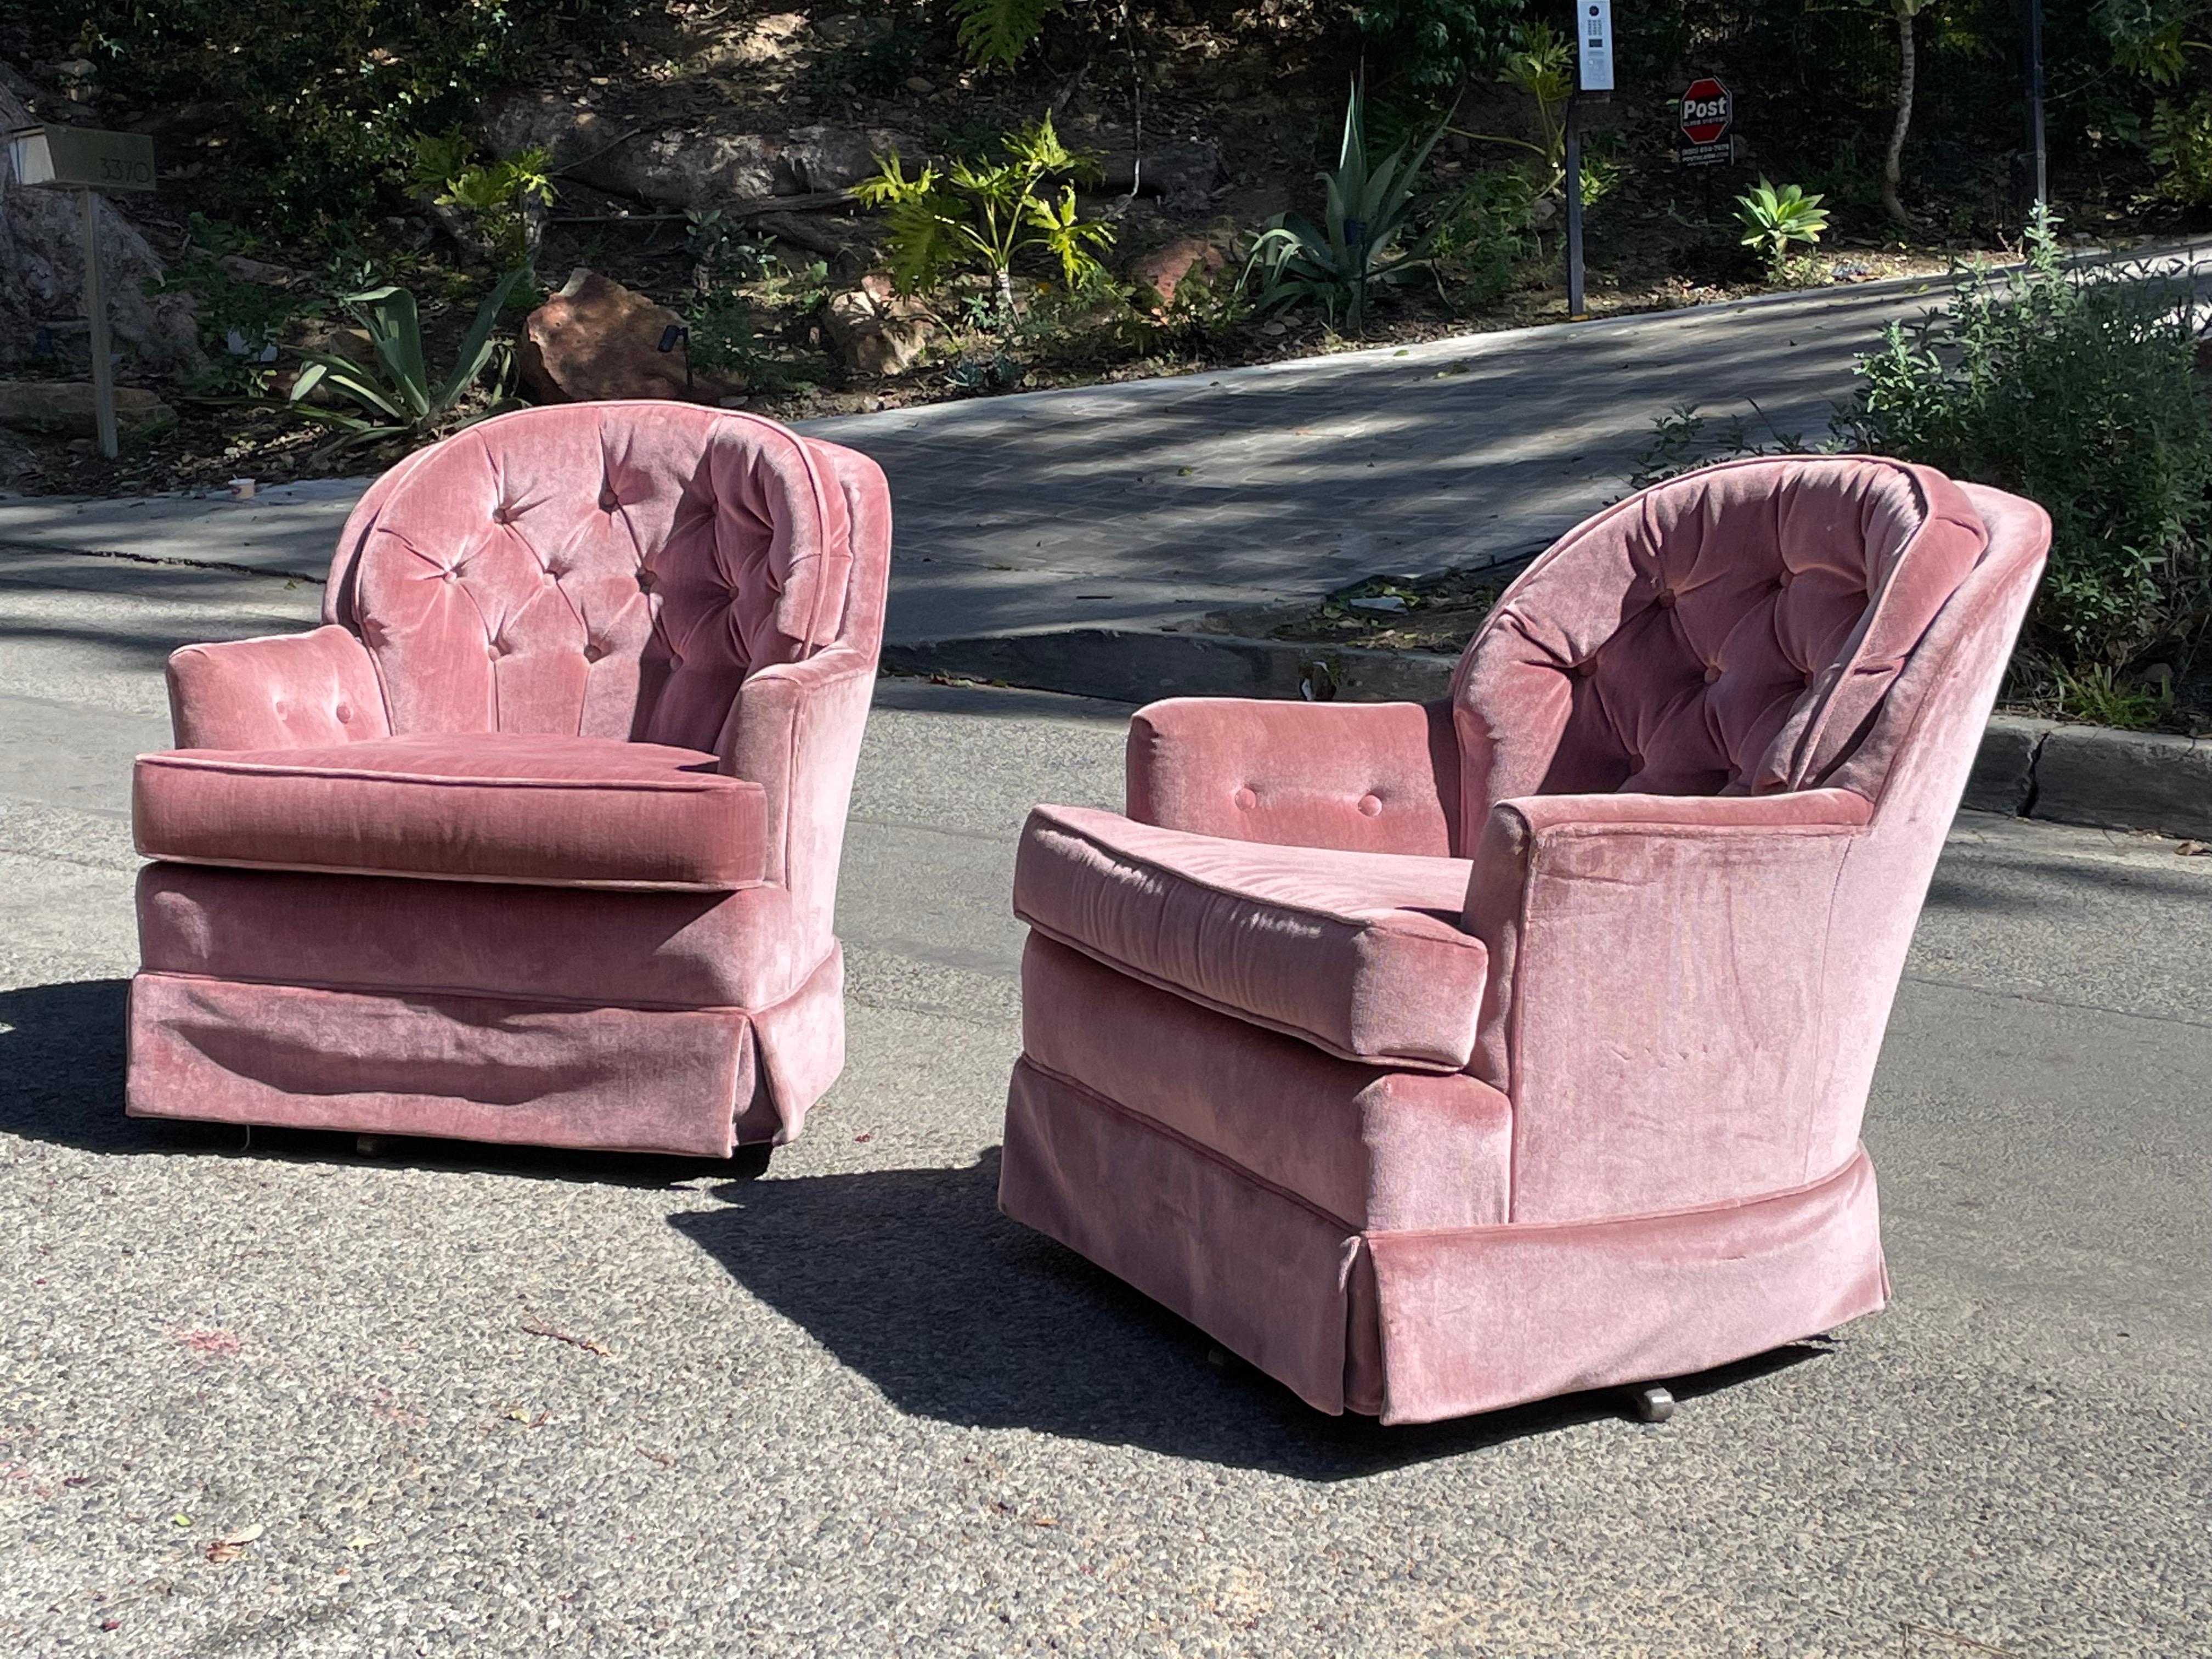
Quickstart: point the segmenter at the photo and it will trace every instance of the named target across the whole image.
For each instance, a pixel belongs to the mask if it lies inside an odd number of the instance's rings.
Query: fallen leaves
[[[234,1560],[244,1553],[245,1547],[263,1535],[265,1528],[258,1522],[234,1530],[211,1542],[204,1553],[210,1562],[222,1563]]]
[[[526,1318],[519,1328],[528,1334],[546,1337],[579,1348],[602,1358],[611,1358],[611,1349],[595,1340],[557,1329],[544,1321],[532,1311],[526,1309]]]
[[[2181,842],[2174,849],[2177,855],[2185,857],[2202,856],[2212,852],[2212,845],[2193,840]]]

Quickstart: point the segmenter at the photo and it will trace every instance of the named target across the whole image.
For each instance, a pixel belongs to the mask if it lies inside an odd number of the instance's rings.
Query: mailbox
[[[155,188],[153,141],[145,135],[51,125],[19,128],[9,135],[11,160],[17,181],[27,186],[89,189],[102,191],[151,191]]]
[[[149,136],[58,125],[33,125],[9,131],[7,140],[9,165],[21,185],[47,189],[73,189],[81,191],[86,312],[90,323],[96,430],[100,453],[112,459],[118,453],[108,325],[100,266],[96,197],[112,191],[152,191],[155,187],[153,143]]]

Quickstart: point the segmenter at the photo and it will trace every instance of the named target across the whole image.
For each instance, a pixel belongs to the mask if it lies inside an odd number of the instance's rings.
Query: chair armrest
[[[1136,821],[1225,839],[1350,850],[1449,856],[1458,808],[1458,751],[1448,703],[1314,703],[1225,698],[1179,698],[1151,704],[1132,718],[1126,752],[1126,811]]]
[[[725,773],[760,783],[766,793],[767,879],[788,887],[800,916],[828,935],[852,787],[876,676],[872,655],[839,646],[799,662],[769,665],[746,678],[716,744]]]
[[[170,655],[167,674],[174,739],[179,748],[229,750],[281,749],[343,743],[390,735],[388,717],[374,661],[360,641],[343,627],[327,625],[306,634],[184,647]]]
[[[1834,1166],[1839,1122],[1855,1137],[1858,1102],[1827,1109],[1826,1096],[1863,1071],[1845,1050],[1879,1041],[1902,951],[1897,930],[1909,937],[1920,895],[1909,881],[1882,881],[1865,798],[1835,788],[1755,797],[1554,796],[1508,799],[1493,807],[1477,848],[1463,923],[1489,950],[1490,970],[1470,1072],[1513,1098],[1516,1127],[1516,1218],[1667,1207],[1668,1194],[1753,1163],[1785,1164],[1791,1180],[1813,1178]]]

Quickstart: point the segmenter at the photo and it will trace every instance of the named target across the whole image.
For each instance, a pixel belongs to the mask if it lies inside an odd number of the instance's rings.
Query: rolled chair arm
[[[834,898],[850,794],[876,676],[875,663],[867,653],[839,646],[800,661],[766,665],[746,678],[716,744],[725,773],[759,783],[767,793],[768,878],[789,887],[802,914],[826,933]]]
[[[1151,704],[1132,718],[1126,753],[1126,810],[1130,818],[1163,827],[1251,842],[1440,856],[1451,854],[1458,804],[1458,751],[1449,704],[1300,702],[1224,698],[1179,698]]]
[[[179,748],[233,750],[277,749],[337,744],[390,735],[389,721],[374,663],[360,641],[343,627],[327,625],[306,634],[185,647],[172,653],[167,664],[167,682],[175,742]]]

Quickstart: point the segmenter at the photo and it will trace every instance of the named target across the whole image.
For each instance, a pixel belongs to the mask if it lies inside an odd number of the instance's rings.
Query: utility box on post
[[[98,441],[101,454],[112,459],[118,453],[110,337],[97,235],[97,193],[118,191],[151,191],[155,185],[153,143],[145,135],[47,125],[16,129],[8,135],[9,161],[19,184],[30,187],[77,190],[81,194],[87,315],[89,322]]]

